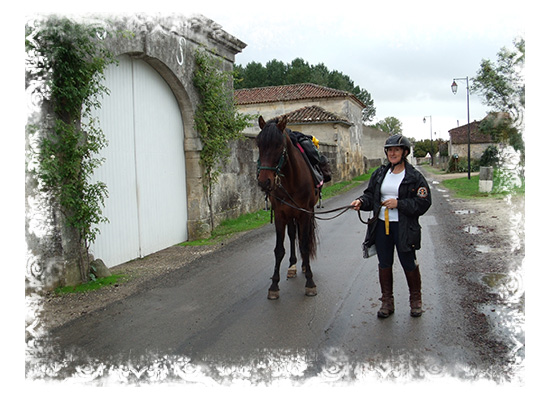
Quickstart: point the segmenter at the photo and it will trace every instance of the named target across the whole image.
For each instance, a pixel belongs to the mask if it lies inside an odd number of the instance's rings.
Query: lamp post
[[[457,86],[456,80],[465,80],[466,82],[467,88],[467,107],[468,139],[468,179],[470,179],[471,163],[470,148],[471,140],[470,121],[469,98],[470,93],[469,92],[469,78],[467,77],[465,78],[454,78],[451,87],[453,94],[457,93],[458,84]]]
[[[434,152],[433,146],[432,133],[432,116],[430,115],[431,116],[426,116],[423,118],[423,122],[426,123],[426,118],[429,117],[430,119],[430,141],[431,159],[431,165],[433,168],[433,162],[434,156],[433,152]]]

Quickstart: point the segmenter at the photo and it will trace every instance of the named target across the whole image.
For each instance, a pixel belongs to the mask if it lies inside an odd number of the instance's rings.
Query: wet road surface
[[[422,248],[417,254],[422,276],[424,315],[420,318],[410,318],[405,276],[396,257],[394,275],[395,314],[383,321],[376,317],[380,295],[376,256],[363,260],[361,246],[366,227],[359,220],[355,211],[349,211],[334,220],[318,222],[319,240],[318,255],[311,265],[319,294],[313,298],[304,296],[305,279],[300,271],[295,279],[286,280],[287,256],[283,262],[279,300],[271,301],[266,298],[274,263],[275,234],[273,225],[268,225],[224,246],[221,250],[205,256],[180,269],[147,284],[140,293],[82,317],[53,331],[46,343],[51,358],[61,362],[59,374],[73,377],[87,365],[89,379],[157,380],[170,379],[208,383],[235,379],[273,381],[282,379],[301,382],[358,380],[387,378],[402,379],[450,377],[462,379],[477,376],[484,365],[475,346],[465,335],[472,328],[456,304],[462,295],[460,289],[439,266],[445,258],[458,256],[444,242],[446,213],[441,208],[440,194],[433,189],[433,206],[420,220],[422,227]],[[324,202],[325,210],[347,205],[365,189],[361,186],[347,193]]]

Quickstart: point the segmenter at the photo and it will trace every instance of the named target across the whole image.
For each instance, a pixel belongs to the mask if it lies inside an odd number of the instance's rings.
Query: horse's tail
[[[318,241],[317,224],[316,219],[314,215],[309,215],[310,221],[309,225],[310,227],[310,234],[308,240],[308,245],[310,253],[310,258],[313,259],[317,256],[316,255]]]

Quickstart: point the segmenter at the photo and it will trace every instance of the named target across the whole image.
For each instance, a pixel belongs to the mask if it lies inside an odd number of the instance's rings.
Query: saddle
[[[318,149],[318,145],[314,144],[314,139],[318,144],[318,140],[312,136],[304,134],[300,132],[287,129],[287,131],[294,145],[299,149],[310,169],[316,188],[320,188],[324,183],[329,182],[332,178],[332,172],[327,157],[319,153]]]

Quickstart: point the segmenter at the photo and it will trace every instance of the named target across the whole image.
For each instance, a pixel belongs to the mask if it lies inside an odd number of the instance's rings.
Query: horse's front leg
[[[289,268],[287,272],[287,279],[296,277],[297,271],[296,265],[297,261],[296,252],[296,246],[295,242],[296,238],[296,223],[293,219],[292,221],[288,223],[288,232],[290,243],[290,249]]]
[[[305,292],[306,296],[317,296],[317,291],[316,286],[313,280],[313,274],[311,269],[310,260],[312,242],[314,233],[314,229],[310,223],[301,224],[299,229],[300,235],[299,234],[300,249],[302,260],[302,269],[305,273],[306,283],[306,287]]]
[[[274,272],[272,278],[272,283],[268,291],[268,299],[274,300],[279,298],[279,288],[278,284],[280,280],[280,266],[281,262],[284,257],[285,253],[284,245],[285,229],[285,225],[278,222],[276,217],[275,221],[276,229],[276,246],[274,250],[275,256],[275,263]]]

